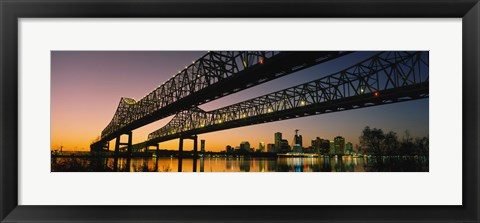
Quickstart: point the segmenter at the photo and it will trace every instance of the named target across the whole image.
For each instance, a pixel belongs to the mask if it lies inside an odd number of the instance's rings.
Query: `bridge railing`
[[[180,112],[166,125],[148,135],[148,141],[171,135],[177,135],[190,130],[220,125],[239,120],[297,108],[305,107],[361,95],[380,96],[384,91],[412,86],[428,84],[429,76],[429,63],[428,52],[421,51],[417,52],[389,51],[387,52],[380,52],[369,58],[350,67],[325,77],[316,80],[292,87],[208,112],[198,109],[185,110]]]

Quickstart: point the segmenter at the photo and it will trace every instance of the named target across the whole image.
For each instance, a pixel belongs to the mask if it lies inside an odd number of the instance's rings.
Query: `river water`
[[[52,172],[162,172],[428,172],[428,160],[421,157],[383,157],[382,159],[364,158],[359,158],[349,156],[340,158],[336,157],[330,158],[317,157],[247,158],[217,158],[209,157],[193,159],[194,158],[187,158],[179,159],[174,157],[146,158],[90,158],[82,157],[52,158],[51,163]]]

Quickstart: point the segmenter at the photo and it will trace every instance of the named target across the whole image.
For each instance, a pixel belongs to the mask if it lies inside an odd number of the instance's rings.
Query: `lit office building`
[[[335,146],[334,141],[329,141],[329,155],[335,155]]]
[[[327,155],[330,151],[329,152],[330,148],[330,141],[326,139],[320,139],[320,153],[325,154],[323,155]]]
[[[341,137],[342,136],[338,136],[334,138],[334,145],[335,155],[345,155],[345,138]]]
[[[275,150],[278,151],[281,149],[282,137],[282,133],[280,132],[278,132],[274,134],[274,138]]]
[[[292,143],[293,153],[303,153],[302,142],[302,136],[300,135],[298,135],[298,128],[297,130],[296,128],[295,133]]]
[[[351,142],[347,142],[345,148],[346,146],[346,154],[351,155],[355,154],[354,153],[353,148],[353,144]]]
[[[288,142],[288,140],[284,139],[281,140],[280,150],[276,152],[279,152],[286,153],[291,151],[291,148]]]

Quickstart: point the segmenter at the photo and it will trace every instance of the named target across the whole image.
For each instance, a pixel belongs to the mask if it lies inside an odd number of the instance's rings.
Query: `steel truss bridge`
[[[393,52],[389,51],[377,53],[369,58],[343,70],[316,80],[255,98],[211,111],[205,111],[193,105],[186,109],[178,110],[173,119],[165,126],[149,134],[147,141],[131,146],[131,132],[125,133],[130,135],[128,143],[121,143],[118,136],[115,151],[118,151],[119,145],[127,145],[130,151],[132,147],[143,148],[147,151],[149,146],[156,146],[158,151],[158,143],[178,138],[180,139],[179,150],[183,151],[183,139],[194,139],[194,151],[197,152],[197,134],[205,133],[244,126],[333,112],[424,98],[428,98],[429,88],[428,52]],[[337,57],[346,53],[341,52],[329,54]],[[266,66],[266,61],[256,62]]]
[[[131,98],[122,98],[111,121],[102,132],[99,140],[91,145],[91,151],[103,150],[109,147],[109,141],[116,138],[118,144],[126,144],[120,142],[120,136],[126,134],[130,136],[127,145],[131,145],[131,131],[181,111],[190,109],[207,102],[248,88],[259,84],[339,57],[352,52],[331,51],[303,52],[288,51],[284,52],[274,51],[210,51],[199,59],[193,62],[147,95],[138,101]]]

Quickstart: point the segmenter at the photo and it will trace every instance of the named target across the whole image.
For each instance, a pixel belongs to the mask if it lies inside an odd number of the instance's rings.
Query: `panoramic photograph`
[[[51,172],[429,172],[429,51],[51,51],[51,134],[50,144]]]

